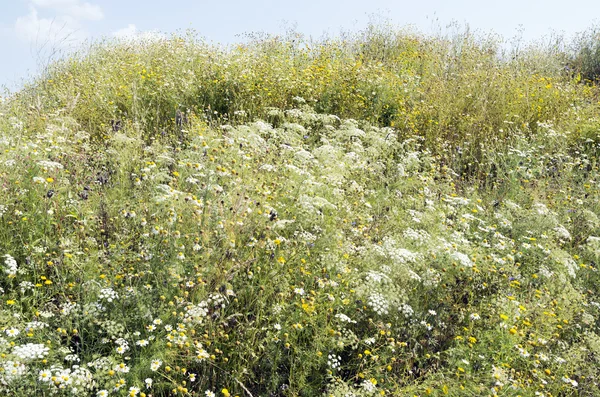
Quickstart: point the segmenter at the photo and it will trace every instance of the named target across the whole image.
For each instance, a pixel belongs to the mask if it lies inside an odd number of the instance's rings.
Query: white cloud
[[[29,14],[17,18],[14,27],[16,33],[19,38],[27,42],[34,43],[38,46],[44,46],[48,44],[54,47],[64,47],[82,41],[85,37],[85,33],[82,32],[81,25],[78,20],[71,16],[65,15],[58,16],[54,18],[46,18],[40,17],[35,7],[30,7]]]
[[[120,40],[140,42],[147,41],[157,41],[165,38],[165,36],[157,31],[139,31],[135,24],[128,24],[128,26],[113,32],[112,35],[116,38]]]
[[[138,31],[135,24],[130,24],[125,28],[123,28],[113,32],[113,36],[119,39],[121,39],[135,36],[138,32]]]
[[[79,0],[31,0],[31,3],[41,8],[47,8],[52,9],[61,14],[70,16],[77,19],[92,20],[101,20],[104,16],[102,9],[97,5],[86,2],[82,2]]]
[[[81,21],[90,20],[101,20],[104,16],[101,8],[97,5],[79,0],[28,0],[29,6],[29,14],[17,18],[14,24],[14,31],[19,39],[34,44],[38,51],[42,49],[63,49],[80,43],[87,38],[87,34]]]

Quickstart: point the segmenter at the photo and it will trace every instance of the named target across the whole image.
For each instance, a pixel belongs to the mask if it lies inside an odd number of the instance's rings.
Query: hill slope
[[[450,395],[546,396],[596,395],[600,354],[597,262],[600,258],[600,217],[594,89],[561,74],[558,56],[525,53],[546,63],[501,61],[486,43],[466,36],[455,42],[396,33],[391,36],[371,31],[346,43],[324,43],[315,49],[271,39],[223,52],[188,38],[151,43],[138,48],[112,43],[54,66],[49,74],[2,104],[0,170],[2,185],[0,204],[1,289],[0,390],[7,395],[244,395],[251,396]],[[447,58],[447,49],[462,50]]]

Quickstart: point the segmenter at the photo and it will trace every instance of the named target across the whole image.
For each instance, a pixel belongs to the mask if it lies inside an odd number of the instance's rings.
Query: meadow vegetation
[[[146,41],[101,42],[53,64],[43,75],[0,102],[0,394],[10,396],[512,396],[594,396],[600,394],[600,173],[598,166],[600,142],[598,89],[583,60],[594,58],[581,40],[575,50],[559,43],[508,51],[496,37],[462,33],[433,36],[377,25],[360,32],[314,42],[299,35],[253,37],[229,49],[208,44],[192,33]]]

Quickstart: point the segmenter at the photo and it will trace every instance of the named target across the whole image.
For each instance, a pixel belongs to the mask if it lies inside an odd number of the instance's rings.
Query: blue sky
[[[335,35],[342,30],[357,30],[365,27],[374,16],[387,19],[397,26],[411,25],[418,30],[429,33],[437,26],[444,27],[453,21],[469,25],[472,29],[499,33],[507,39],[521,33],[524,40],[539,39],[554,31],[569,35],[592,26],[595,16],[600,16],[600,2],[589,0],[570,2],[551,0],[506,0],[502,1],[474,0],[413,0],[409,1],[379,0],[304,0],[300,1],[276,0],[233,1],[175,0],[170,2],[150,0],[0,0],[0,65],[0,84],[13,89],[47,62],[54,49],[62,51],[90,40],[117,35],[129,36],[159,32],[166,33],[193,28],[210,41],[228,43],[241,40],[239,35],[250,32],[280,33],[291,27],[301,33],[318,37],[324,34]]]

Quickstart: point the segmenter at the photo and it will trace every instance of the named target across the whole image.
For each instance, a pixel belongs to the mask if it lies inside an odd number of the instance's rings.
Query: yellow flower
[[[226,397],[230,397],[230,395],[229,391],[225,388],[223,388],[221,392],[222,392],[222,394]]]

